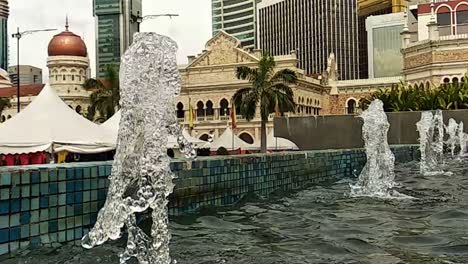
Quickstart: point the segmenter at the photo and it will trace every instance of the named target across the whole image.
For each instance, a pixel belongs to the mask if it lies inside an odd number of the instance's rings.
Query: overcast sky
[[[21,38],[20,46],[20,64],[26,64],[44,68],[44,79],[47,79],[48,72],[46,67],[47,53],[47,46],[52,36],[64,30],[66,13],[69,17],[70,30],[83,37],[88,48],[93,77],[95,73],[95,20],[92,14],[92,0],[10,0],[9,34],[11,35],[19,26],[21,31],[33,29],[58,28],[57,32],[43,32]],[[206,42],[211,36],[211,0],[143,0],[143,15],[167,13],[176,13],[181,16],[172,19],[166,18],[161,18],[145,21],[142,25],[142,31],[153,31],[170,36],[177,41],[179,48],[178,60],[179,64],[187,64],[187,55],[194,55],[202,51]],[[16,40],[10,38],[9,65],[16,65],[17,55]]]

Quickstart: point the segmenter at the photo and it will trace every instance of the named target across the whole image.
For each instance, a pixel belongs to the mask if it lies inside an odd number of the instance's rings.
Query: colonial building
[[[89,100],[90,92],[85,90],[82,85],[89,77],[89,61],[87,48],[81,37],[69,31],[68,20],[65,29],[62,33],[55,35],[49,43],[47,65],[49,69],[49,82],[51,86],[64,101],[67,104],[78,113],[84,114],[89,105]],[[40,92],[44,86],[44,84],[29,85],[21,86],[20,91],[20,101],[21,109],[24,109]],[[8,88],[0,88],[0,97],[5,97],[10,98],[12,107],[4,110],[2,114],[7,117],[14,116],[17,112],[17,92],[16,87],[10,87]]]
[[[239,40],[221,30],[206,44],[206,50],[197,56],[190,56],[188,65],[181,66],[182,89],[181,94],[176,104],[176,112],[180,122],[187,126],[189,125],[189,107],[191,103],[196,113],[195,125],[191,135],[198,138],[207,139],[210,133],[214,133],[215,137],[219,136],[227,126],[230,119],[229,115],[231,110],[231,99],[235,92],[250,85],[248,81],[236,79],[236,69],[240,66],[257,67],[261,54],[260,50],[248,51],[243,49]],[[322,114],[324,110],[328,108],[328,90],[321,85],[319,81],[306,76],[302,70],[297,67],[298,59],[294,51],[290,55],[276,56],[276,70],[287,69],[295,70],[299,77],[297,85],[292,86],[296,102],[298,103],[297,115],[315,115]],[[260,139],[260,121],[259,110],[256,117],[250,123],[237,116],[237,127],[234,132],[248,143],[258,143]],[[273,123],[269,122],[267,127],[271,130]]]
[[[418,22],[418,32],[416,41],[411,40],[411,31],[406,27],[402,33],[404,47],[402,51],[403,55],[404,63],[403,75],[409,84],[421,86],[437,86],[443,83],[456,82],[460,81],[464,76],[468,69],[468,1],[464,0],[456,0],[452,1],[438,1],[435,3],[418,5],[417,12]]]

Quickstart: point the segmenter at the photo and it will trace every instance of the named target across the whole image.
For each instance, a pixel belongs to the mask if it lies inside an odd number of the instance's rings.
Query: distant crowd
[[[82,162],[101,161],[112,160],[115,153],[115,151],[108,152],[95,154],[83,154],[73,153],[65,151],[60,151],[62,152],[55,153],[53,158],[50,153],[46,152],[25,153],[21,154],[14,154],[0,155],[0,166],[14,166],[37,165],[53,163],[63,163]]]

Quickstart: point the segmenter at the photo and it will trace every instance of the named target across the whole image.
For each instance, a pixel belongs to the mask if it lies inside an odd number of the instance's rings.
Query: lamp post
[[[12,34],[12,37],[17,39],[17,111],[19,114],[20,110],[20,61],[19,57],[20,53],[20,40],[23,36],[33,34],[39,32],[50,31],[54,31],[58,29],[50,29],[30,30],[20,32],[19,27],[17,29],[17,33]]]

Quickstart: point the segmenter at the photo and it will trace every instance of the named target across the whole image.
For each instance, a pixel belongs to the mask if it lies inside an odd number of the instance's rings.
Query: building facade
[[[401,36],[405,21],[404,12],[368,17],[366,21],[367,38],[368,64],[368,77],[372,79],[375,78],[401,76],[401,72],[403,67],[403,60],[401,52],[402,45]]]
[[[93,14],[96,19],[96,72],[98,77],[104,77],[106,65],[111,64],[119,64],[122,55],[132,42],[134,33],[139,32],[142,19],[142,0],[93,0]]]
[[[89,66],[89,61],[87,48],[82,38],[70,31],[69,31],[68,21],[64,31],[54,36],[49,43],[48,50],[47,66],[49,70],[49,83],[62,100],[79,114],[86,114],[89,104],[90,92],[85,90],[83,87],[84,82],[89,78],[88,72]],[[20,101],[21,109],[24,109],[42,90],[45,84],[34,84],[30,85],[21,85],[20,90]],[[8,88],[0,88],[0,97],[10,98],[12,107],[4,110],[2,115],[8,118],[17,114],[17,91],[15,86]]]
[[[257,67],[261,55],[261,51],[249,51],[242,48],[240,41],[221,30],[206,45],[206,50],[198,56],[190,56],[188,65],[180,66],[182,85],[181,95],[178,97],[175,108],[176,114],[180,122],[186,126],[189,126],[190,103],[195,111],[196,115],[192,136],[205,139],[212,133],[215,138],[222,134],[230,122],[231,99],[235,92],[250,85],[247,81],[236,79],[236,69],[240,66]],[[317,115],[322,114],[324,109],[328,108],[327,101],[327,91],[321,85],[319,81],[306,76],[303,71],[297,68],[297,55],[293,53],[288,55],[275,56],[277,70],[288,68],[296,71],[299,77],[298,83],[292,87],[294,91],[295,100],[298,104],[295,115]],[[248,122],[240,116],[237,117],[237,127],[234,132],[242,139],[248,142],[258,143],[260,139],[260,133],[261,123],[258,109],[257,115],[252,121]],[[273,126],[272,118],[267,126],[270,130]]]
[[[338,65],[338,79],[359,79],[359,52],[358,29],[357,2],[350,0],[265,0],[258,4],[258,41],[260,49],[267,50],[273,55],[281,55],[288,54],[293,50],[297,51],[299,62],[299,68],[304,69],[307,75],[319,75],[327,68],[327,59],[331,52],[335,54]]]
[[[19,68],[20,81],[20,85],[42,84],[42,69],[40,68],[29,65],[20,65]],[[8,67],[8,72],[10,76],[11,81],[13,85],[17,85],[18,81],[18,66],[16,65]]]
[[[418,29],[416,41],[412,38],[410,30],[404,29],[402,33],[404,47],[402,50],[404,62],[403,72],[405,79],[409,84],[427,87],[436,87],[444,83],[457,82],[463,79],[468,69],[468,0],[455,0],[453,1],[440,1],[433,3],[427,3],[419,4],[417,8],[417,27]]]
[[[9,10],[8,1],[6,0],[0,0],[0,69],[7,69],[8,65],[8,48],[9,50],[8,41],[8,24]]]
[[[252,48],[256,47],[256,7],[258,0],[212,0],[212,26],[213,36],[222,30],[234,36],[240,40],[243,47],[246,48]]]

